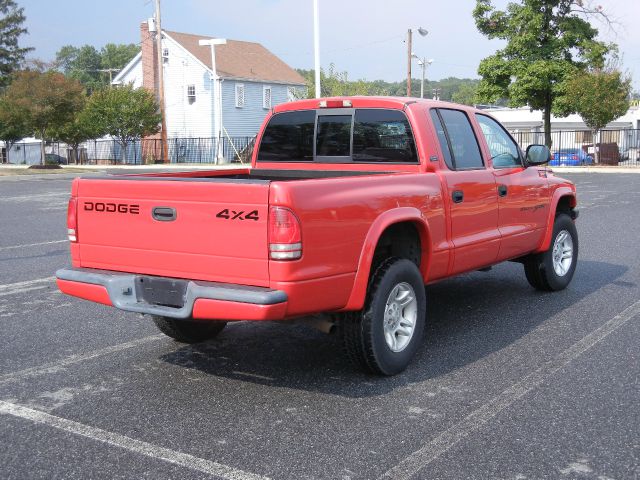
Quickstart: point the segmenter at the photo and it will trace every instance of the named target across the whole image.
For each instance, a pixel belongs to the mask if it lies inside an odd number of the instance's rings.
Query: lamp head
[[[420,35],[424,37],[425,36],[428,34],[428,31],[425,29],[421,27],[420,26],[417,30]]]

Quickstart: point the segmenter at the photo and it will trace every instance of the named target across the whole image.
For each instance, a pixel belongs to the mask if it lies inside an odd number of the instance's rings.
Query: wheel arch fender
[[[421,250],[420,272],[425,280],[429,268],[430,258],[430,233],[428,223],[420,211],[413,207],[399,207],[385,212],[378,216],[369,229],[365,238],[361,251],[354,283],[348,302],[342,311],[363,309],[365,300],[374,254],[379,241],[386,230],[394,224],[403,223],[411,223],[416,229],[420,238]]]
[[[553,194],[550,204],[551,207],[549,211],[546,228],[546,231],[540,246],[536,251],[536,253],[544,252],[550,247],[555,219],[558,208],[561,202],[567,202],[569,208],[576,208],[577,202],[575,190],[569,187],[564,186],[556,189]]]

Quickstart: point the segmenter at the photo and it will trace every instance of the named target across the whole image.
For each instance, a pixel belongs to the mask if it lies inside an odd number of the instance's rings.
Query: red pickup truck
[[[578,255],[576,192],[573,183],[557,177],[543,165],[550,160],[550,151],[543,145],[531,145],[525,154],[502,126],[486,112],[451,103],[405,98],[351,97],[292,102],[272,108],[257,137],[251,168],[109,176],[74,179],[67,213],[72,267],[57,271],[57,284],[63,293],[151,316],[161,331],[181,342],[198,342],[217,336],[228,321],[312,319],[340,332],[349,358],[370,372],[389,375],[403,371],[419,346],[426,321],[425,284],[509,260],[523,263],[527,281],[537,289],[549,291],[564,289],[573,277]]]

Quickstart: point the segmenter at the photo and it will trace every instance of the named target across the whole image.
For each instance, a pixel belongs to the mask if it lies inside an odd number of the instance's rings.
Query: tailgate
[[[260,286],[269,286],[268,269],[267,224],[269,181],[171,180],[138,177],[138,179],[80,179],[78,186],[78,235],[80,266],[85,267],[172,277]]]

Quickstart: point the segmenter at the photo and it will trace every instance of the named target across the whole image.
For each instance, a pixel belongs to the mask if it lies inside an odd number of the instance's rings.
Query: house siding
[[[263,87],[267,86],[271,87],[272,107],[287,101],[287,85],[225,79],[223,83],[222,93],[223,97],[222,103],[223,109],[223,124],[230,137],[252,136],[256,135],[265,117],[269,113],[269,109],[263,108]],[[245,103],[243,108],[236,107],[235,90],[237,84],[244,84],[245,94]]]
[[[164,38],[163,43],[163,49],[169,50],[168,62],[163,63],[165,88],[165,103],[168,137],[204,138],[214,136],[212,97],[212,85],[210,72],[179,45],[170,39]],[[189,103],[187,89],[189,85],[195,85],[195,102]]]

